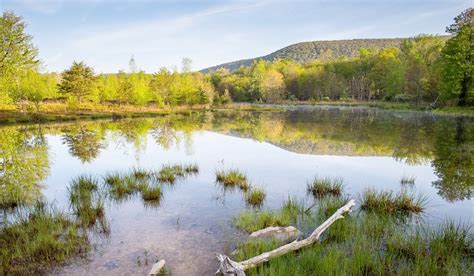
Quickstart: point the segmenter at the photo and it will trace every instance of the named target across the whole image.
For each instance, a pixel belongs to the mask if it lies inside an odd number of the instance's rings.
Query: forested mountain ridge
[[[302,42],[290,45],[265,56],[248,59],[244,59],[218,65],[201,70],[204,73],[210,72],[222,67],[227,69],[232,72],[238,69],[242,66],[251,66],[254,61],[260,59],[267,61],[273,61],[277,59],[290,59],[301,63],[317,59],[324,59],[328,60],[335,59],[342,56],[353,57],[357,54],[360,48],[376,49],[393,48],[399,48],[402,41],[406,38],[386,38],[382,39],[362,39],[340,40]]]

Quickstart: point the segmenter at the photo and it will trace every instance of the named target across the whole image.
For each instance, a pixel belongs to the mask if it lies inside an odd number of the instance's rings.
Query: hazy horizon
[[[336,2],[322,1],[142,1],[76,0],[71,1],[55,0],[36,1],[30,0],[2,0],[1,10],[11,10],[23,17],[28,24],[27,32],[34,36],[33,43],[38,48],[43,65],[42,71],[62,71],[74,61],[84,61],[99,73],[114,73],[121,69],[127,69],[130,57],[134,56],[138,68],[147,72],[155,72],[161,67],[179,66],[183,56],[193,59],[193,69],[198,70],[223,63],[266,55],[286,46],[304,41],[410,37],[420,34],[445,35],[445,27],[450,24],[455,16],[472,4],[471,0],[425,1],[361,1],[340,1]]]

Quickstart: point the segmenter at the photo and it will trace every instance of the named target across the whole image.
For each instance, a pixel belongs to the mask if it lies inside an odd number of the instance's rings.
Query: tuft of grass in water
[[[229,169],[231,170],[218,170],[215,172],[216,178],[216,182],[223,184],[226,187],[237,187],[243,191],[247,191],[250,187],[250,185],[245,174],[239,171],[234,169]]]
[[[1,224],[0,239],[0,275],[16,275],[47,274],[53,267],[64,263],[73,256],[83,255],[89,250],[89,241],[86,235],[82,231],[78,231],[78,226],[64,214],[46,206],[44,203],[37,203],[35,206],[23,209],[16,214],[14,222],[6,221]]]
[[[266,195],[265,191],[261,188],[252,188],[254,189],[250,189],[245,195],[245,200],[247,204],[257,207],[262,205],[266,197]]]
[[[176,168],[173,166],[166,165],[161,168],[157,175],[157,179],[161,182],[172,184],[175,182],[177,177],[176,172]]]
[[[105,220],[105,210],[103,202],[98,193],[98,180],[90,176],[86,176],[82,175],[72,180],[71,184],[68,188],[69,196],[69,202],[74,213],[78,219],[81,226],[88,227],[92,227],[99,224],[100,228],[100,232],[108,233],[109,229],[107,222]]]
[[[143,200],[148,201],[158,201],[160,200],[162,195],[162,191],[160,186],[151,186],[145,185],[147,186],[143,186],[140,190],[142,197]]]
[[[235,218],[234,223],[236,227],[243,230],[248,232],[252,232],[271,226],[287,226],[292,224],[296,224],[297,219],[298,215],[304,213],[304,207],[292,199],[288,199],[283,205],[279,211],[268,210],[260,211],[256,212],[256,211],[247,210],[241,213]]]
[[[334,179],[326,177],[324,178],[315,177],[313,181],[310,183],[308,183],[308,191],[316,197],[321,198],[329,195],[334,196],[339,196],[342,194],[343,186],[343,180],[340,178],[334,178]]]
[[[199,172],[199,168],[197,164],[189,164],[184,166],[184,171],[188,174],[195,174]]]
[[[368,189],[362,194],[361,203],[361,209],[365,211],[378,213],[388,215],[402,215],[417,214],[423,212],[425,208],[426,202],[426,198],[422,196],[416,196],[403,191],[396,194],[390,191],[377,191],[372,189]]]
[[[401,184],[404,185],[414,185],[416,180],[417,179],[413,176],[403,176],[400,181]]]
[[[118,200],[123,199],[129,196],[134,193],[137,189],[137,181],[133,176],[129,175],[124,175],[117,172],[113,173],[110,173],[105,176],[104,180],[107,186],[109,195],[114,199]]]
[[[131,174],[135,179],[140,180],[148,180],[152,175],[150,172],[142,168],[133,168],[131,172]]]

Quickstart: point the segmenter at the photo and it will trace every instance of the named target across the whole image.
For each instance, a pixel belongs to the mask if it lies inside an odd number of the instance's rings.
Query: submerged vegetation
[[[341,178],[337,178],[333,179],[327,177],[325,178],[315,177],[313,181],[310,183],[308,183],[308,192],[309,192],[314,196],[319,198],[324,197],[329,195],[334,196],[340,196],[342,193],[343,185],[343,181]]]

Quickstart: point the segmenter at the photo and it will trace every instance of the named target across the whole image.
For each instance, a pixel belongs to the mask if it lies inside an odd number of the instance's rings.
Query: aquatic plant
[[[471,275],[474,268],[472,264],[474,260],[474,235],[469,226],[448,222],[438,227],[416,226],[404,223],[389,214],[383,213],[361,211],[346,215],[344,219],[339,220],[326,231],[320,245],[310,247],[273,259],[265,265],[250,269],[245,271],[247,275],[372,275],[436,275],[440,273],[450,275]],[[237,261],[241,261],[276,248],[282,244],[271,240],[248,240],[238,244],[234,257]],[[321,224],[327,217],[326,212],[342,199],[331,197],[318,202],[311,213],[306,214],[313,216],[312,229]],[[253,219],[248,219],[250,227],[259,213],[253,211]],[[247,210],[241,214],[250,214]],[[281,210],[272,212],[280,213]]]
[[[218,170],[215,172],[216,178],[216,182],[223,184],[226,187],[237,187],[243,191],[247,191],[250,187],[250,185],[245,174],[235,169],[232,169],[228,170]]]
[[[238,228],[248,232],[252,232],[258,230],[271,226],[286,226],[297,223],[296,222],[298,215],[304,213],[304,207],[299,203],[292,199],[287,199],[284,203],[281,209],[277,211],[271,210],[265,210],[257,212],[251,210],[247,210],[239,214],[234,220],[234,225]]]
[[[308,183],[308,192],[312,193],[314,196],[319,198],[330,195],[335,196],[340,196],[342,192],[343,186],[343,182],[342,178],[332,178],[324,177],[326,178],[315,177],[313,181],[310,183]]]
[[[16,213],[14,220],[5,222],[1,224],[0,238],[0,274],[5,275],[13,275],[44,274],[53,268],[53,266],[64,263],[70,258],[74,256],[82,255],[88,251],[89,247],[89,241],[87,236],[83,232],[78,230],[78,226],[63,213],[57,211],[51,207],[40,202],[31,207],[26,207]]]
[[[72,180],[71,184],[68,188],[69,196],[69,201],[74,214],[77,218],[81,226],[88,227],[94,226],[99,222],[101,232],[108,232],[108,225],[105,219],[105,211],[103,202],[100,195],[98,193],[98,180],[90,176],[82,175]]]
[[[162,193],[160,186],[154,185],[152,186],[144,185],[140,190],[143,200],[148,201],[156,201],[161,199]]]
[[[145,180],[149,179],[152,175],[152,173],[142,168],[133,168],[131,172],[131,174],[135,179],[140,180]]]
[[[109,173],[104,177],[104,181],[106,185],[108,193],[113,199],[119,200],[129,196],[135,192],[138,188],[137,181],[133,176],[121,174],[117,172],[112,172],[114,173]]]
[[[361,209],[365,211],[376,212],[382,214],[391,215],[404,214],[402,215],[415,214],[420,213],[424,211],[426,203],[426,197],[420,196],[416,196],[403,191],[396,194],[390,191],[377,191],[372,189],[368,189],[362,194],[361,201]]]
[[[266,197],[266,195],[265,191],[261,188],[251,188],[245,195],[245,200],[247,204],[254,206],[261,206]]]
[[[157,179],[161,182],[172,184],[176,181],[177,176],[176,174],[177,168],[173,166],[166,165],[161,168],[157,175]]]

